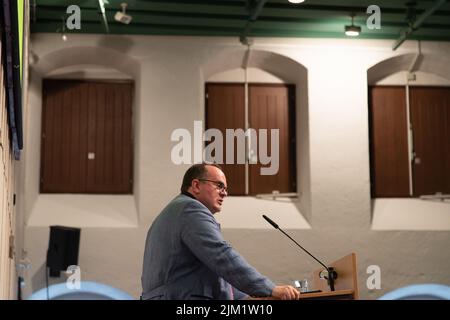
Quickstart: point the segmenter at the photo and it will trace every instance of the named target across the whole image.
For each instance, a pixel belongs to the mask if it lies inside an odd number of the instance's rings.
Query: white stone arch
[[[426,54],[407,53],[405,54],[399,55],[385,59],[372,66],[367,70],[368,82],[369,84],[373,84],[397,72],[410,70],[411,66],[413,65],[412,71],[419,71],[436,75],[448,80],[450,80],[450,60],[445,55],[431,54]],[[414,62],[417,57],[416,63]]]
[[[70,47],[51,52],[39,58],[39,59],[36,63],[32,65],[32,72],[42,77],[44,77],[53,71],[64,67],[80,65],[96,65],[117,70],[135,79],[139,77],[139,63],[134,59],[116,50],[102,47],[79,46],[77,47]]]
[[[298,209],[304,215],[307,220],[310,220],[311,210],[310,162],[309,141],[309,119],[308,96],[308,70],[303,64],[289,57],[274,52],[256,49],[251,49],[249,53],[244,47],[241,49],[230,50],[226,49],[204,63],[201,68],[203,82],[202,84],[203,88],[206,81],[214,75],[233,69],[243,68],[248,59],[247,67],[259,69],[271,74],[286,83],[295,84],[296,88],[296,117],[297,183],[297,190],[299,197]]]
[[[307,77],[307,69],[301,63],[281,54],[263,50],[251,49],[249,56],[248,67],[251,68],[257,68],[270,73],[282,79],[286,82],[292,83],[296,83],[300,82],[306,85]],[[247,50],[235,50],[233,51],[226,51],[207,61],[202,67],[202,74],[204,79],[209,79],[212,75],[232,69],[243,67],[247,54]]]

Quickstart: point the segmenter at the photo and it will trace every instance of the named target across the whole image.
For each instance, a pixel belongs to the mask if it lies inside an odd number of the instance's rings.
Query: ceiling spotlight
[[[354,19],[355,13],[351,14],[351,25],[346,25],[345,28],[345,34],[348,36],[357,36],[359,35],[361,31],[361,27],[356,25],[354,25]]]
[[[56,31],[57,33],[61,33],[61,38],[63,41],[67,41],[68,38],[66,34],[66,30],[65,25],[66,27],[66,21],[64,16],[60,17],[62,18],[62,25],[60,29],[59,27]]]
[[[296,4],[304,2],[306,0],[287,0],[291,3],[292,3]]]
[[[127,3],[121,3],[122,10],[120,13],[120,11],[115,14],[115,20],[122,23],[127,24],[128,24],[131,22],[132,18],[131,16],[126,14]]]

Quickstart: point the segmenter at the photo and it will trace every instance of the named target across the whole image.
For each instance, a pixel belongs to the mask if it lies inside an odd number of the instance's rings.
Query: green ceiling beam
[[[119,24],[110,24],[110,34],[123,34],[123,28],[127,27],[127,34],[170,35],[215,36],[239,36],[242,28],[224,28],[216,27],[207,29],[203,27],[163,25],[152,25],[145,29],[139,26],[126,26]],[[250,31],[248,37],[281,37],[334,38],[345,38],[349,39],[344,33],[342,29],[323,31],[314,31],[298,29],[296,30],[279,30],[260,28],[255,28]],[[396,39],[399,34],[397,30],[392,30],[388,33],[370,32],[364,32],[364,29],[361,34],[357,39]],[[411,39],[449,41],[450,35],[442,32],[430,34],[423,34],[423,31],[414,35]],[[102,25],[98,23],[90,23],[80,32],[87,34],[106,34]],[[43,23],[40,28],[39,32],[47,32],[54,33],[59,26],[57,23]],[[71,32],[66,32],[70,36]]]
[[[406,40],[408,36],[417,31],[422,25],[426,19],[430,17],[430,16],[447,2],[447,0],[438,0],[434,2],[432,6],[428,8],[425,12],[412,21],[410,26],[404,30],[402,30],[401,35],[395,42],[392,48],[395,50]]]
[[[109,0],[110,4],[105,5],[105,10],[108,12],[116,12],[121,10],[120,4],[123,2],[128,2],[127,12],[133,13],[139,11],[159,11],[174,12],[197,13],[229,14],[247,15],[247,12],[244,5],[239,2],[234,5],[223,5],[228,3],[223,1],[217,3],[214,1],[204,1],[198,4],[179,3],[163,1],[158,2],[146,1],[125,1],[123,0],[115,1]],[[38,0],[37,3],[42,8],[47,8],[52,7],[57,8],[62,11],[74,2],[73,0],[60,1],[46,0]],[[93,1],[84,1],[79,4],[82,12],[84,10],[96,10],[98,8]]]
[[[239,36],[249,19],[249,12],[245,0],[109,0],[110,3],[105,6],[107,19],[113,34],[186,35],[221,36]],[[373,0],[308,0],[302,4],[296,5],[288,3],[287,0],[268,0],[259,14],[256,22],[251,25],[248,36],[253,37],[317,37],[346,38],[343,34],[343,27],[350,22],[349,12],[356,12],[355,23],[362,27],[362,35],[356,39],[397,39],[401,30],[407,27],[405,0],[379,0],[375,3],[381,7],[381,30],[368,30],[366,26],[366,7],[373,4]],[[97,0],[37,0],[36,22],[31,21],[31,32],[54,32],[61,27],[62,22],[61,17],[65,15],[67,5],[78,4],[81,8],[81,33],[95,33],[104,34],[105,30],[101,23]],[[411,39],[420,38],[424,40],[448,40],[450,36],[450,1],[446,2],[414,33]],[[123,25],[114,20],[115,13],[120,10],[120,2],[128,2],[127,13],[134,17],[130,25]],[[418,1],[417,12],[419,17],[435,0]],[[35,16],[31,8],[31,17]]]
[[[184,17],[174,16],[146,15],[142,14],[133,14],[133,19],[129,26],[139,24],[141,25],[150,24],[169,23],[177,25],[181,24],[190,25],[194,25],[206,27],[210,26],[239,27],[244,28],[246,20],[233,19],[205,18],[198,19],[187,16]],[[81,29],[86,22],[93,22],[100,21],[101,17],[97,12],[93,11],[81,13]],[[62,23],[61,17],[56,16],[49,11],[41,10],[37,16],[39,25],[39,21],[52,20],[59,21]],[[114,23],[115,21],[113,14],[107,13],[108,23]]]
[[[228,20],[236,22],[241,20],[245,21],[247,16],[231,15],[205,14],[194,13],[190,14],[182,13],[171,13],[158,11],[145,13],[139,12],[132,14],[134,21],[145,22],[145,20],[150,22],[154,19],[178,19],[181,17],[189,19],[208,19],[212,22],[214,19],[223,20]],[[295,17],[276,17],[262,16],[258,18],[258,21],[269,21],[283,23],[309,22],[324,23],[323,21],[334,23],[339,22],[343,24],[349,24],[349,17],[334,14],[327,17],[328,19],[320,18],[317,13],[310,15],[304,13]],[[61,20],[62,15],[65,15],[65,11],[56,10],[52,8],[45,7],[40,9],[37,15],[38,23],[40,19],[47,20]],[[404,18],[389,14],[384,14],[381,21],[383,26],[408,26]],[[96,21],[100,15],[96,9],[82,11],[81,16],[82,21]],[[445,25],[450,25],[450,17],[437,16],[433,16],[433,25],[442,25],[445,29]],[[368,16],[357,16],[354,20],[355,24],[365,25]],[[108,20],[114,21],[114,13],[107,13]]]

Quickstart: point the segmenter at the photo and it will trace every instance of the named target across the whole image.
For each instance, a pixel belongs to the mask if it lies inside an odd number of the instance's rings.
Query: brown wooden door
[[[234,84],[212,83],[206,85],[206,92],[207,96],[206,103],[206,122],[205,129],[215,128],[221,131],[224,138],[223,145],[223,163],[221,166],[227,178],[228,187],[229,191],[229,195],[245,195],[245,164],[237,164],[237,141],[235,138],[234,149],[234,164],[225,164],[226,156],[226,149],[225,145],[226,133],[226,129],[241,129],[245,131],[245,98],[244,85],[240,84]]]
[[[414,196],[434,194],[438,192],[446,193],[450,193],[450,88],[434,87],[414,87],[410,89],[410,96],[411,118],[413,129],[413,139],[415,158],[413,167],[414,185]]]
[[[405,96],[406,92],[404,87],[369,87],[370,118],[371,160],[372,197],[406,197],[410,196],[409,183],[408,149],[407,134],[407,118]]]
[[[268,167],[274,164],[262,165],[260,161],[256,164],[250,164],[250,186],[249,190],[251,195],[266,193],[270,193],[275,190],[282,192],[293,192],[296,190],[295,156],[295,131],[294,86],[283,85],[253,84],[249,86],[249,121],[252,128],[259,132],[260,129],[267,129],[267,153],[269,156],[272,149],[271,139],[270,135],[271,129],[279,129],[279,162],[278,173],[273,175],[262,175],[260,171],[262,167]],[[261,140],[258,133],[258,144],[257,142],[258,157],[261,147]]]
[[[91,81],[63,80],[44,80],[43,87],[43,111],[41,161],[41,192],[62,193],[132,193],[132,130],[131,125],[132,83],[122,83]]]
[[[295,155],[295,110],[294,86],[265,84],[250,84],[249,89],[249,127],[255,129],[258,134],[258,129],[267,129],[268,156],[271,156],[270,129],[279,129],[279,172],[275,175],[260,175],[261,164],[249,164],[249,194],[254,195],[260,193],[269,193],[275,190],[282,192],[292,192],[296,190]],[[225,129],[240,129],[245,130],[245,92],[244,84],[233,84],[215,83],[206,85],[207,100],[206,105],[206,129],[217,128],[222,132],[225,145],[226,135]],[[235,143],[234,164],[223,165],[224,171],[227,177],[230,195],[245,195],[245,164],[237,164],[237,143]],[[224,146],[224,160],[227,158]],[[258,151],[260,146],[258,140]]]
[[[43,106],[42,137],[41,160],[41,192],[59,192],[63,193],[76,192],[81,192],[86,190],[86,162],[84,158],[87,152],[87,124],[86,119],[88,107],[84,101],[83,88],[83,84],[75,82],[68,83],[64,81],[45,80],[43,84]]]

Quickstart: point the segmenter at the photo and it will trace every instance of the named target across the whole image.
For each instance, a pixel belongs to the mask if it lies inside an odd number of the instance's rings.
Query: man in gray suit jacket
[[[167,205],[155,220],[148,232],[146,242],[143,265],[142,284],[143,290],[141,299],[219,299],[223,300],[248,298],[253,297],[271,297],[277,299],[299,299],[299,292],[292,286],[277,286],[254,268],[236,251],[223,239],[219,225],[213,215],[221,210],[223,201],[227,194],[227,186],[226,177],[218,165],[198,164],[188,169],[184,176],[180,194]]]

